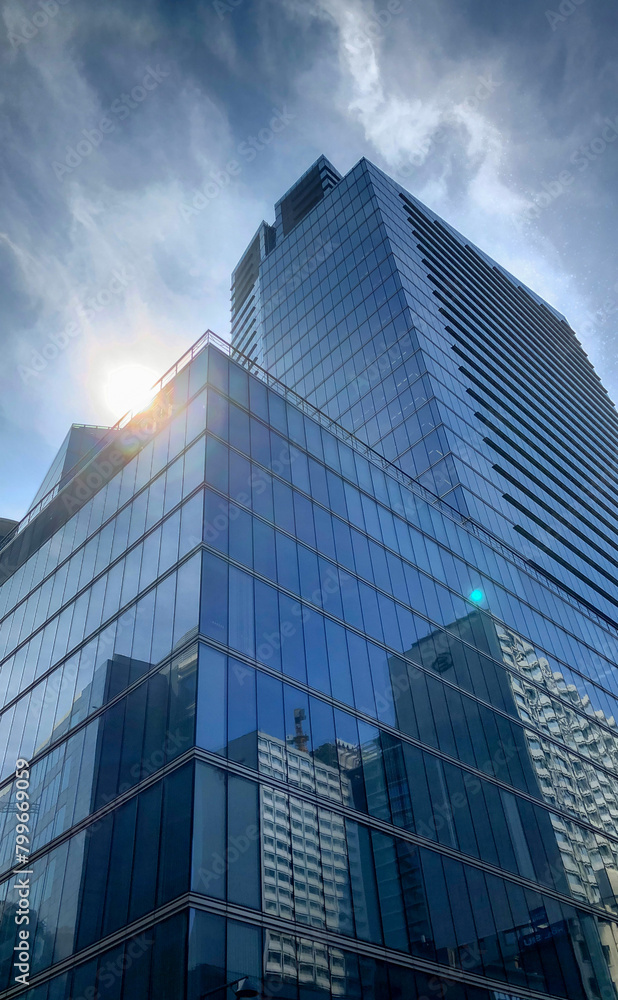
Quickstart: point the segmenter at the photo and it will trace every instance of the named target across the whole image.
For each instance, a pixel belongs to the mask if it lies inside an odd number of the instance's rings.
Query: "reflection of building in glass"
[[[550,673],[547,660],[538,656],[531,644],[477,610],[449,625],[449,632],[431,632],[406,652],[408,659],[472,691],[492,691],[492,699],[509,715],[516,716],[574,748],[607,766],[615,766],[616,743],[613,734],[590,726],[587,720],[548,695],[552,692],[591,712],[589,699],[580,697],[574,685],[567,686],[562,675]],[[538,809],[534,828],[526,824],[513,796],[500,790],[501,817],[512,843],[520,874],[566,889],[592,903],[615,907],[618,881],[613,874],[617,847],[600,836],[553,813]],[[499,763],[513,758],[523,771],[525,790],[574,816],[600,826],[599,789],[610,793],[602,799],[606,822],[615,808],[614,783],[601,774],[524,728],[510,726],[507,743],[497,730],[494,742],[487,741],[486,771],[505,780]],[[501,928],[501,949],[525,968],[530,947],[540,949],[557,937],[569,938],[584,981],[594,979],[594,935],[586,934],[586,921],[575,927],[564,920],[552,921],[542,907],[531,922]],[[392,657],[389,664],[397,696],[398,717],[404,721],[407,713],[430,717],[439,711],[443,694],[427,686],[418,671],[398,657]],[[435,799],[447,803],[442,814],[452,846],[458,846],[458,815],[464,803],[451,799],[440,771],[440,786]],[[462,714],[449,713],[452,725],[465,727],[473,744],[478,733],[476,707],[465,699],[456,699]],[[618,937],[613,923],[600,921],[597,926],[612,968],[618,970]],[[501,659],[522,673],[522,679],[499,666]],[[548,694],[524,682],[527,676],[544,685]],[[614,721],[594,712],[595,718],[614,728]],[[545,859],[539,868],[539,855]]]
[[[612,546],[618,545],[613,465],[618,418],[566,321],[365,160],[342,177],[322,156],[277,203],[273,225],[262,224],[234,272],[232,346],[207,333],[160,381],[153,403],[108,432],[71,432],[27,516],[16,526],[0,523],[0,798],[2,813],[0,907],[13,914],[14,767],[19,755],[30,761],[33,799],[33,1000],[66,1000],[103,993],[133,1000],[203,1000],[249,974],[268,998],[378,1000],[446,995],[451,1000],[554,996],[567,1000],[616,1000],[616,753],[618,614]],[[9,990],[15,927],[0,925],[0,995]],[[519,634],[550,653],[543,659]]]
[[[288,917],[315,926],[349,931],[352,925],[352,906],[350,897],[345,822],[343,815],[324,809],[318,809],[310,803],[293,795],[281,793],[271,786],[261,785],[262,855],[265,911]],[[284,780],[305,791],[313,791],[335,802],[342,800],[339,770],[322,762],[304,749],[297,749],[298,736],[289,737],[286,743],[258,732],[258,758],[260,773]],[[344,776],[344,799],[348,805],[351,799],[348,785]]]
[[[343,815],[314,805],[293,795],[281,792],[269,785],[260,785],[260,801],[263,907],[265,912],[310,925],[350,934],[353,924],[348,868],[348,843]],[[348,781],[338,768],[322,761],[333,749],[325,746],[313,754],[306,750],[308,738],[302,731],[304,716],[301,710],[296,710],[296,732],[284,742],[261,732],[257,733],[258,765],[261,773],[339,803],[351,804],[351,791]],[[332,954],[329,963],[328,950],[310,941],[301,941],[297,958],[294,952],[294,940],[286,936],[269,931],[266,971],[276,977],[287,975],[297,962],[299,983],[329,990],[331,974],[338,986],[333,991],[333,996],[345,996],[345,969],[342,961],[339,970]],[[348,758],[351,748],[341,746],[340,752]],[[354,917],[360,921],[363,915],[357,910]]]
[[[547,659],[539,654],[532,644],[501,624],[496,627],[505,662],[521,674],[521,679],[512,673],[508,675],[519,714],[524,720],[605,768],[618,772],[618,731],[613,717],[607,718],[602,710],[595,710],[587,694],[581,695],[574,683],[567,683],[560,672],[551,670]],[[599,829],[615,835],[618,828],[618,780],[606,771],[595,770],[555,745],[526,730],[530,753],[536,772],[541,793],[547,802]],[[551,813],[552,822],[570,888],[574,896],[615,907],[618,887],[618,844]],[[543,686],[548,694],[525,682],[527,678]],[[565,701],[579,711],[571,711]]]

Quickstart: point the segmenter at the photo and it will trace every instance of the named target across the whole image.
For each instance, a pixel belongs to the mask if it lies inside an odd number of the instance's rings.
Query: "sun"
[[[110,371],[103,386],[103,395],[105,403],[116,420],[120,419],[127,411],[138,411],[147,405],[154,394],[152,387],[157,378],[157,372],[141,364],[127,364]]]

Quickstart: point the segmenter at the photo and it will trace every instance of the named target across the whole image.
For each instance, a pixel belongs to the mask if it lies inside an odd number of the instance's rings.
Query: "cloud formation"
[[[3,149],[0,251],[3,303],[0,432],[4,465],[0,515],[23,515],[70,422],[113,423],[102,388],[114,367],[139,362],[164,371],[208,327],[227,334],[230,272],[262,218],[272,220],[273,203],[322,151],[344,172],[364,154],[569,317],[613,395],[618,395],[614,334],[618,297],[612,256],[615,238],[605,203],[615,189],[618,143],[589,158],[581,150],[600,135],[606,117],[616,118],[616,71],[607,42],[615,18],[609,2],[580,2],[566,20],[550,22],[536,2],[525,0],[517,7],[441,0],[297,0],[171,3],[158,0],[90,5],[84,0],[8,0],[0,25],[0,133]],[[568,170],[573,180],[557,193],[560,175]],[[276,133],[270,125],[277,114],[287,123]],[[572,162],[579,149],[587,166]]]

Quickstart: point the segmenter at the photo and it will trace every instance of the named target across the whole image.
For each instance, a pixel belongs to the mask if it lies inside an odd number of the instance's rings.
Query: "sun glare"
[[[119,419],[128,411],[138,411],[146,406],[154,394],[151,387],[157,378],[157,372],[141,364],[128,364],[115,369],[108,374],[103,390],[105,402],[115,419]]]

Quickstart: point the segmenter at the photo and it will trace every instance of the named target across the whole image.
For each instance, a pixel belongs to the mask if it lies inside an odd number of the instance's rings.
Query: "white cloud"
[[[583,324],[581,339],[592,360],[610,384],[617,376],[607,364],[607,355],[599,333],[589,321],[592,306],[585,295],[583,279],[578,284],[542,224],[529,221],[531,196],[510,171],[519,139],[508,97],[517,91],[517,81],[507,79],[501,51],[488,48],[454,61],[440,48],[440,25],[432,38],[413,36],[407,3],[386,24],[385,7],[363,0],[321,0],[315,16],[328,17],[337,31],[340,78],[335,95],[341,119],[359,125],[368,149],[367,155],[469,239],[565,315],[575,328]],[[554,141],[559,171],[561,150],[577,147],[583,126],[581,122],[574,126],[577,141],[566,136]],[[576,38],[566,46],[569,60],[581,47]],[[539,117],[540,108],[530,107],[528,113]],[[549,144],[548,130],[537,141]]]
[[[36,381],[11,386],[12,408],[4,404],[6,425],[31,434],[47,452],[61,441],[70,421],[106,422],[100,391],[103,368],[144,356],[152,367],[166,369],[208,325],[223,334],[228,330],[229,273],[262,218],[272,218],[272,203],[323,150],[342,171],[366,154],[462,232],[574,320],[588,311],[585,300],[543,228],[525,221],[526,192],[511,164],[522,148],[550,148],[559,165],[565,152],[587,138],[580,120],[577,136],[561,141],[541,131],[523,137],[515,115],[538,113],[529,95],[512,104],[519,80],[507,76],[502,49],[492,45],[449,47],[441,42],[458,34],[457,11],[437,0],[420,30],[415,19],[417,5],[404,0],[386,25],[382,0],[287,0],[278,8],[246,3],[220,21],[207,5],[177,16],[172,34],[168,24],[110,3],[91,8],[72,0],[31,41],[8,54],[0,128],[5,162],[0,249],[15,290],[14,312],[6,311],[5,369],[23,362],[75,317],[77,305],[107,289],[115,269],[130,264],[136,276],[94,316],[81,319],[81,332]],[[70,174],[59,183],[51,164],[98,122],[114,98],[135,84],[159,53],[170,59],[171,75]],[[180,209],[236,154],[239,141],[268,123],[265,108],[288,103],[296,120],[252,166],[243,160],[241,173],[192,217],[183,218]],[[201,38],[203,66],[183,62],[188,31]],[[5,26],[16,25],[25,8],[12,0],[2,9]],[[218,76],[227,73],[224,92]],[[585,346],[593,353],[591,333]]]

